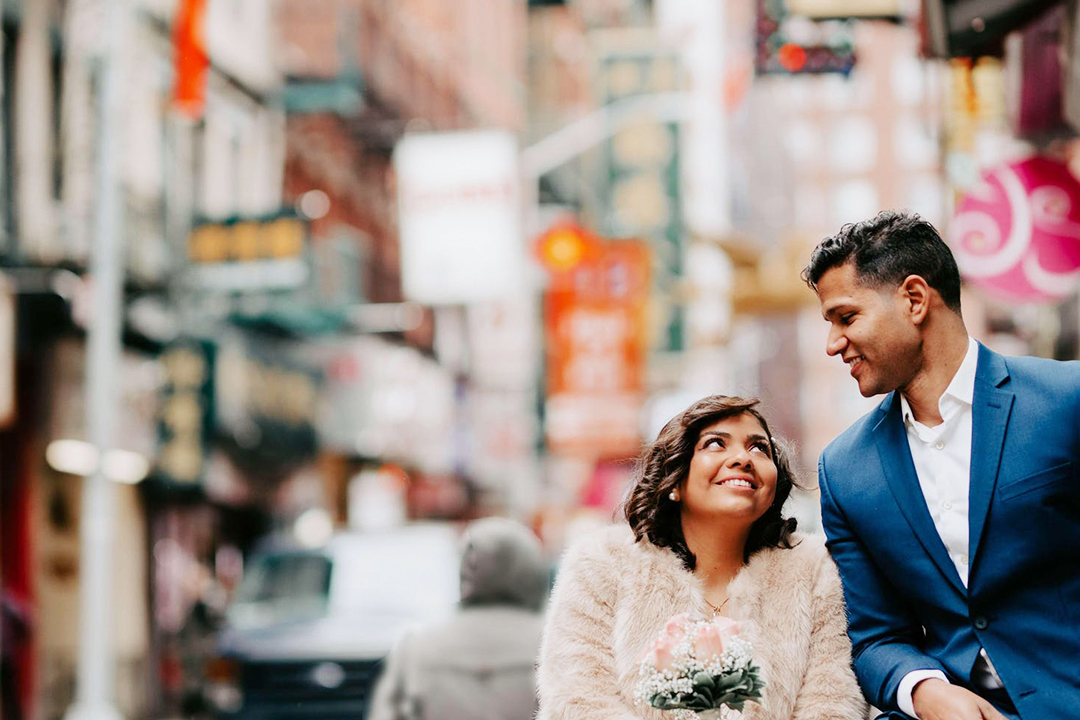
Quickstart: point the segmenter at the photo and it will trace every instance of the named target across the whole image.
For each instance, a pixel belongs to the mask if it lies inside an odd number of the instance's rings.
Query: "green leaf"
[[[727,675],[718,677],[717,687],[723,690],[728,690],[737,687],[742,683],[743,679],[741,671]]]
[[[710,693],[709,697],[702,693],[695,692],[690,703],[688,703],[687,707],[695,710],[702,710],[711,709],[713,706],[713,700]]]
[[[711,690],[716,687],[713,677],[709,674],[704,672],[699,672],[694,675],[692,682],[695,688],[702,687],[707,687]]]

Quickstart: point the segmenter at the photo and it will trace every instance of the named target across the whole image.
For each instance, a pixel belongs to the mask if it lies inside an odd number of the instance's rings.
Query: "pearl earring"
[[[679,498],[677,491],[673,490],[668,495],[669,499],[673,502],[678,502]]]

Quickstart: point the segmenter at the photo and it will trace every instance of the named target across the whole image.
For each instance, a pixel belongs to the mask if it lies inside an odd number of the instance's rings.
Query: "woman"
[[[669,617],[685,611],[704,619],[720,614],[742,621],[767,684],[760,704],[748,703],[743,716],[748,720],[861,720],[868,710],[852,671],[843,600],[838,575],[820,539],[795,536],[795,519],[785,519],[780,512],[793,484],[792,473],[753,400],[717,395],[700,400],[669,422],[642,455],[625,512],[627,522],[582,539],[565,555],[549,607],[539,665],[540,720],[659,720],[669,715],[633,702],[640,661]]]

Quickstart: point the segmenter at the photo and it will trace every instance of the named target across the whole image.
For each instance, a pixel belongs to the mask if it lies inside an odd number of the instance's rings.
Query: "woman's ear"
[[[918,275],[908,275],[900,285],[899,291],[905,304],[905,310],[914,325],[920,325],[925,321],[929,313],[931,299],[933,291],[924,278]]]

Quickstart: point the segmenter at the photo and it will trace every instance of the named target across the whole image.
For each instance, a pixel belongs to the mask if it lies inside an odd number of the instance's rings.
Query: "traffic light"
[[[550,272],[558,274],[570,272],[595,252],[597,240],[586,230],[573,222],[564,222],[553,226],[536,241],[536,252],[541,262]]]

